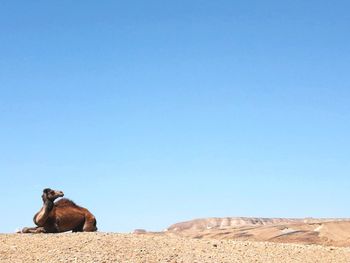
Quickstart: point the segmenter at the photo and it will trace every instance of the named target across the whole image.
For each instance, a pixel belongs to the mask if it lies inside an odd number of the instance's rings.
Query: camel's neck
[[[39,226],[43,226],[45,223],[50,213],[54,206],[54,202],[49,200],[43,200],[43,206],[39,212],[35,215],[34,219],[34,223]]]
[[[45,210],[45,211],[49,213],[52,209],[54,205],[54,202],[49,200],[45,200],[47,201],[44,201],[43,207]]]

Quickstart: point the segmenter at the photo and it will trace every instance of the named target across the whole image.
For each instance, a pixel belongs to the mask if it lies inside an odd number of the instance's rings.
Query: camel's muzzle
[[[56,191],[55,195],[56,193],[56,196],[61,197],[65,196],[63,195],[65,194],[61,191]]]

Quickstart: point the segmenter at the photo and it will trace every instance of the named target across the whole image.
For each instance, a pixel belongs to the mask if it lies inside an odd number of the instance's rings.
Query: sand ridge
[[[206,218],[177,223],[166,229],[165,233],[172,233],[183,237],[202,238],[227,239],[239,240],[264,241],[286,243],[309,244],[316,244],[332,246],[350,246],[350,219],[311,219],[313,218],[301,219],[269,218],[250,218],[240,217],[238,218]]]

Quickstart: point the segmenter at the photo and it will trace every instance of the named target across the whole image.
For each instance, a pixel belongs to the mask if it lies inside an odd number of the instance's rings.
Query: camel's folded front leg
[[[34,227],[30,228],[26,227],[22,229],[23,230],[17,233],[47,233],[47,231],[42,227]]]

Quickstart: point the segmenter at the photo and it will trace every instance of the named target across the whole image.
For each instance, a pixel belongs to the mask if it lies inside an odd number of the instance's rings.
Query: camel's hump
[[[76,205],[73,201],[66,198],[62,198],[64,199],[61,199],[56,202],[55,201],[55,206],[61,206],[59,207],[68,206],[76,206],[78,207],[78,205]]]

